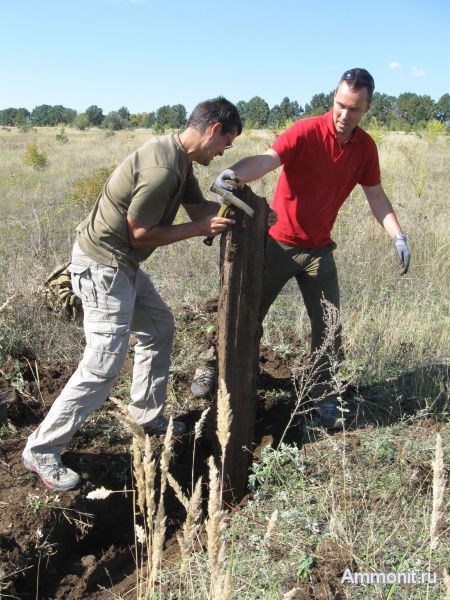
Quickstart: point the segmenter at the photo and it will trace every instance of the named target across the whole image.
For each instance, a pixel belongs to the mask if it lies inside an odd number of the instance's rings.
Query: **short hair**
[[[203,133],[209,125],[213,125],[220,122],[222,126],[222,134],[233,132],[237,127],[238,135],[242,133],[242,123],[236,106],[221,96],[201,102],[193,110],[186,125]]]
[[[336,92],[342,82],[345,81],[350,89],[355,90],[366,88],[368,91],[368,103],[370,104],[372,100],[373,93],[375,86],[374,80],[372,76],[366,69],[360,68],[353,68],[345,71],[340,80],[336,88]]]

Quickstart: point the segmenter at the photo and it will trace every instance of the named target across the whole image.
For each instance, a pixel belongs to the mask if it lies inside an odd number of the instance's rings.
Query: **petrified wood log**
[[[245,494],[248,477],[248,471],[252,458],[257,402],[257,383],[261,329],[261,302],[265,287],[265,270],[269,207],[265,199],[254,194],[248,185],[235,189],[234,194],[255,210],[253,218],[236,208],[230,208],[228,213],[236,222],[221,238],[221,260],[220,291],[218,307],[218,377],[219,385],[224,382],[229,398],[232,415],[230,437],[226,452],[225,462],[222,466],[224,479],[224,501],[229,502],[239,502]]]

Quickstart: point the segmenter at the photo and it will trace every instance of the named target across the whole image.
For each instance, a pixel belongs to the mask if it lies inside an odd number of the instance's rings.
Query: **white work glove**
[[[239,184],[239,179],[232,169],[226,169],[216,178],[215,183],[216,185],[230,191],[233,191],[233,186],[226,182],[228,181],[234,181]]]
[[[397,233],[392,239],[395,245],[395,249],[400,263],[402,268],[401,267],[400,275],[406,274],[408,270],[411,256],[407,244],[407,236],[403,233]]]

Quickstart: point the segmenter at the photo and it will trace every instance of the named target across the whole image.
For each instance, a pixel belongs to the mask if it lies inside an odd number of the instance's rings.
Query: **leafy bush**
[[[380,124],[376,118],[371,118],[369,122],[366,127],[363,127],[366,131],[372,138],[378,146],[382,142],[385,135],[385,127]]]
[[[90,127],[90,123],[88,115],[86,113],[82,113],[77,115],[73,122],[74,127],[78,128],[80,131],[84,131],[84,130],[89,128]]]
[[[31,131],[36,132],[37,132],[37,130],[32,124],[24,122],[25,123],[21,123],[18,127],[18,131],[19,131],[22,133],[27,133]]]
[[[117,131],[130,128],[130,123],[128,119],[123,116],[126,113],[117,111],[112,111],[105,117],[102,123],[102,127],[113,130],[113,131]]]
[[[60,132],[56,134],[56,141],[60,142],[61,143],[66,143],[70,140],[65,132],[65,128],[61,128],[61,130]]]
[[[427,125],[426,138],[428,142],[436,142],[440,135],[447,135],[447,125],[439,121],[433,120],[435,121],[430,121]]]
[[[37,144],[28,144],[27,149],[25,153],[23,158],[23,162],[27,165],[32,167],[36,169],[41,169],[46,167],[48,162],[46,153],[39,151]]]
[[[73,191],[69,195],[69,199],[79,205],[87,206],[90,209],[95,202],[105,182],[116,167],[114,164],[108,167],[102,167],[94,171],[94,173],[78,181],[73,184]]]

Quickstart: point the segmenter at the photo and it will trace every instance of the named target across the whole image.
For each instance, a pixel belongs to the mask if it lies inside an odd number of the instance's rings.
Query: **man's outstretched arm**
[[[381,184],[369,187],[367,186],[362,186],[364,192],[369,203],[372,212],[377,220],[383,227],[393,240],[398,258],[401,265],[401,275],[406,274],[409,268],[411,255],[407,245],[406,235],[402,231],[394,211],[390,202],[385,193]]]

